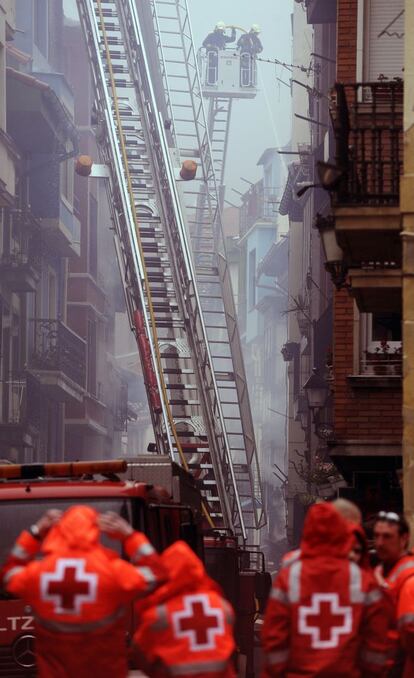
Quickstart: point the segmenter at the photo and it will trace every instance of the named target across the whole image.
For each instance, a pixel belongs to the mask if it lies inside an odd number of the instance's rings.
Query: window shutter
[[[368,0],[367,4],[364,56],[364,80],[369,81],[376,81],[382,75],[390,79],[397,77],[403,77],[404,49],[404,38],[396,35],[379,35],[398,15],[404,8],[404,0]],[[389,33],[402,33],[404,29],[404,14],[389,28]]]

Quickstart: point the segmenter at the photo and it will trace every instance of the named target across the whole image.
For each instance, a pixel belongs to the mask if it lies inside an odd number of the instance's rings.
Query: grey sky
[[[282,67],[262,62],[259,69],[259,83],[260,91],[255,100],[236,101],[233,110],[226,179],[227,190],[226,195],[228,199],[238,202],[237,194],[230,189],[234,188],[243,192],[247,186],[239,177],[242,176],[254,182],[260,175],[260,169],[255,166],[264,148],[283,145],[289,141],[290,129],[290,93],[289,88],[278,82],[276,76],[287,82],[291,73]],[[262,28],[261,38],[264,48],[261,57],[269,59],[276,58],[289,63],[291,59],[291,16],[293,0],[188,0],[190,9],[196,46],[201,44],[205,36],[219,20],[249,29],[252,23],[258,23]],[[72,17],[76,16],[76,0],[64,0],[65,13]]]

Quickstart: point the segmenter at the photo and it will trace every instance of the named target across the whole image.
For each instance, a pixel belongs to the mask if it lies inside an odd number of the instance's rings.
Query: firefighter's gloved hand
[[[123,541],[131,535],[134,531],[130,524],[120,516],[114,512],[109,511],[99,515],[98,522],[100,530],[111,538],[116,540]]]
[[[36,526],[39,534],[39,538],[43,539],[47,534],[53,525],[54,525],[59,521],[63,514],[62,510],[54,509],[50,509],[37,521]]]

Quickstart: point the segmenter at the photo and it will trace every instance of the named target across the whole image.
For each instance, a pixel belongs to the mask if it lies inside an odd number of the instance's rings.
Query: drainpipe
[[[403,472],[404,510],[411,526],[412,534],[414,534],[414,42],[411,38],[414,21],[414,0],[405,0],[405,62],[404,85],[404,172],[401,182],[401,198],[403,262],[403,352]]]

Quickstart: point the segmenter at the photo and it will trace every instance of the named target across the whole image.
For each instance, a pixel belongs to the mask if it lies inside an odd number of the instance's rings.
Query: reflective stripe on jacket
[[[231,659],[235,648],[232,629],[234,621],[233,611],[229,603],[223,598],[217,585],[207,576],[202,563],[184,542],[176,542],[161,555],[162,562],[169,575],[168,581],[150,596],[136,605],[139,622],[134,638],[134,644],[138,648],[142,663],[143,670],[153,678],[164,678],[168,676],[203,676],[210,678],[236,678]]]
[[[301,547],[300,558],[294,558],[282,568],[274,583],[264,621],[262,639],[265,652],[265,668],[262,676],[292,678],[302,677],[333,676],[337,678],[354,678],[385,675],[388,648],[387,631],[390,620],[389,609],[384,606],[382,593],[377,587],[371,574],[348,560],[348,555],[353,538],[351,527],[330,504],[318,504],[311,508],[306,519]]]

